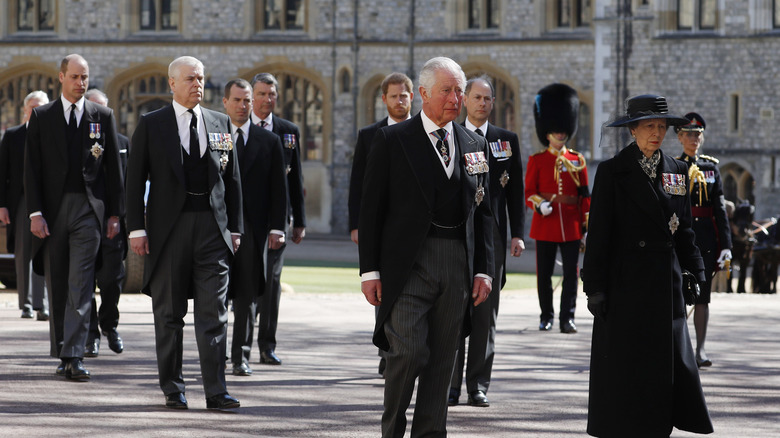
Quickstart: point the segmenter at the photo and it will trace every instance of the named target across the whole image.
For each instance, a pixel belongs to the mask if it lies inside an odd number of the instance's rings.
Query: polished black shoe
[[[88,339],[85,349],[84,357],[98,357],[99,354],[100,338],[91,339],[93,340]]]
[[[448,399],[448,406],[457,406],[459,403],[459,398],[460,394],[458,390],[454,388],[450,388]]]
[[[30,319],[34,318],[34,313],[32,309],[23,309],[22,311],[21,318],[26,319]]]
[[[552,320],[542,320],[539,325],[539,330],[542,331],[548,331],[552,329]]]
[[[269,349],[261,352],[260,357],[260,363],[262,364],[277,365],[281,365],[282,363],[281,359],[276,356],[273,350]]]
[[[240,403],[238,400],[226,393],[219,395],[206,398],[207,409],[231,409],[240,407]]]
[[[65,371],[66,365],[67,365],[66,360],[62,359],[60,364],[59,365],[56,369],[55,374],[60,376],[64,376],[65,375]]]
[[[250,368],[248,364],[242,362],[241,364],[235,365],[233,366],[232,370],[232,374],[236,376],[248,376],[252,375],[253,372],[251,368]]]
[[[166,395],[166,400],[165,407],[172,409],[188,409],[188,404],[186,399],[184,393],[176,392],[178,393],[174,393]]]
[[[37,311],[37,320],[40,321],[48,321],[49,319],[49,313],[44,311],[39,311],[41,310]]]
[[[569,320],[562,322],[560,329],[562,333],[572,334],[573,333],[577,333],[577,329],[573,319],[569,319]]]
[[[106,337],[108,341],[109,347],[112,351],[118,354],[123,352],[123,342],[115,328],[110,330],[105,330],[101,333]]]
[[[489,401],[484,392],[479,390],[473,392],[468,395],[468,405],[472,406],[481,407],[489,407],[490,405]]]
[[[698,368],[707,367],[713,366],[712,365],[712,361],[707,358],[706,354],[702,355],[697,353],[696,356],[696,360]]]
[[[81,358],[73,358],[66,364],[65,371],[65,378],[72,380],[79,380],[81,381],[90,379],[90,373],[84,366]]]

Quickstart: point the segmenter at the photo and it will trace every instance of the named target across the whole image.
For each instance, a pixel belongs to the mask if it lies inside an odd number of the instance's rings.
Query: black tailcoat
[[[359,224],[360,201],[362,194],[363,180],[365,173],[366,166],[372,140],[374,136],[379,129],[388,125],[388,118],[387,117],[375,123],[365,127],[359,130],[356,144],[353,159],[349,189],[348,208],[349,212],[349,231],[357,229]]]

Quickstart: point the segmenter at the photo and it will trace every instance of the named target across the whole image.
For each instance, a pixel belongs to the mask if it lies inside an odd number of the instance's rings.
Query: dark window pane
[[[264,16],[265,29],[281,29],[281,22],[280,18],[281,14],[281,4],[283,0],[265,0],[265,7]]]
[[[38,30],[54,30],[55,17],[54,10],[55,9],[54,0],[39,0],[39,26]]]
[[[468,28],[473,29],[478,29],[481,27],[480,20],[481,0],[469,0],[469,4],[468,9],[469,13],[468,18]]]
[[[303,9],[303,0],[287,0],[286,11],[286,29],[303,29],[304,25],[305,17],[305,13]]]
[[[499,28],[501,19],[500,8],[500,0],[487,0],[487,4],[488,16],[487,24],[488,28]]]
[[[571,17],[570,19],[571,11],[571,2],[568,0],[558,0],[558,27],[569,27],[571,24]]]
[[[140,22],[140,29],[145,30],[155,30],[156,26],[156,10],[154,0],[140,0],[140,12],[139,16]]]
[[[178,18],[179,0],[162,0],[162,7],[161,13],[162,29],[165,30],[178,30]]]
[[[29,31],[34,30],[34,7],[33,0],[18,0],[17,17],[17,29],[21,31]]]
[[[591,6],[591,0],[578,0],[578,26],[586,26],[590,25],[591,21],[591,13],[592,15]]]

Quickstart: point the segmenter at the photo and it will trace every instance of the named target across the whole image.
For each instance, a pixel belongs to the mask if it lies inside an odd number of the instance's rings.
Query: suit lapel
[[[457,158],[457,163],[461,173],[460,177],[462,182],[464,206],[464,212],[468,212],[473,205],[477,189],[478,174],[471,175],[465,171],[465,154],[479,151],[477,147],[478,142],[467,133],[467,129],[457,124],[453,124],[454,137],[456,141],[455,155]]]
[[[159,142],[165,150],[165,154],[168,158],[173,171],[183,187],[187,187],[184,174],[182,158],[182,143],[178,133],[178,123],[173,105],[169,105],[161,115],[162,123],[159,124]]]
[[[61,132],[66,134],[61,136],[57,149],[60,154],[60,158],[63,162],[68,163],[68,151],[67,136],[68,128],[64,116],[64,110],[60,99],[58,99],[52,103],[53,106],[50,114],[53,119],[52,122],[56,130],[55,132]],[[47,126],[46,124],[42,123],[41,126]]]
[[[206,153],[209,157],[208,164],[209,188],[213,187],[218,178],[220,158],[221,152],[212,149],[209,144],[209,133],[224,132],[219,125],[218,120],[210,115],[208,111],[201,107],[201,111],[204,124],[207,134],[207,144]]]
[[[245,146],[242,152],[242,155],[240,159],[240,170],[244,172],[248,171],[253,165],[260,151],[261,147],[258,136],[259,132],[254,131],[265,129],[250,123],[249,132],[245,140]]]
[[[427,159],[429,151],[425,148],[431,148],[430,140],[423,127],[419,113],[411,122],[413,128],[409,130],[399,130],[398,137],[398,142],[417,180],[418,184],[427,204],[429,209],[433,209],[433,203],[435,186],[433,177],[434,173],[430,167],[431,160]]]

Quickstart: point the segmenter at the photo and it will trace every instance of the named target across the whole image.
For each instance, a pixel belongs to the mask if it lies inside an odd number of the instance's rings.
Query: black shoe
[[[480,390],[472,392],[468,395],[468,405],[472,406],[481,407],[489,407],[490,404],[484,392]]]
[[[226,393],[219,395],[206,398],[207,409],[231,409],[240,407],[240,403],[238,400]]]
[[[116,329],[105,330],[101,333],[107,338],[109,344],[109,348],[114,352],[118,354],[123,352],[123,342]]]
[[[573,319],[569,319],[561,323],[560,330],[563,333],[569,333],[567,334],[577,333],[577,329]]]
[[[251,368],[250,368],[248,364],[242,362],[241,364],[235,365],[233,366],[232,370],[232,374],[236,376],[248,376],[252,375],[253,372]]]
[[[37,320],[40,321],[48,321],[49,317],[49,313],[44,311],[39,310],[38,312],[37,310]]]
[[[188,404],[186,399],[184,393],[179,392],[166,395],[166,400],[165,407],[172,409],[188,409]]]
[[[448,400],[448,406],[457,406],[459,403],[459,396],[460,394],[458,390],[454,388],[450,388]]]
[[[62,359],[61,358],[61,362],[59,365],[56,369],[55,374],[60,376],[64,376],[65,374],[65,370],[67,363],[66,365],[66,360]]]
[[[88,339],[85,349],[84,357],[98,357],[99,353],[100,339],[99,337],[92,340]]]
[[[26,319],[30,319],[34,318],[34,313],[32,309],[23,309],[22,311],[21,318]]]
[[[261,352],[260,357],[260,364],[281,365],[283,361],[277,357],[272,349],[268,349]]]
[[[696,360],[698,368],[707,367],[713,366],[712,365],[712,361],[707,358],[706,355],[707,354],[701,355],[697,353],[696,356]]]
[[[539,330],[542,331],[547,331],[551,330],[552,326],[552,320],[542,320],[539,325]]]
[[[81,358],[72,358],[66,365],[64,374],[67,379],[74,380],[79,380],[81,381],[90,379],[90,373],[84,366]]]
[[[379,362],[378,369],[378,374],[382,375],[384,378],[384,372],[386,368],[386,359],[383,357],[382,357]]]

